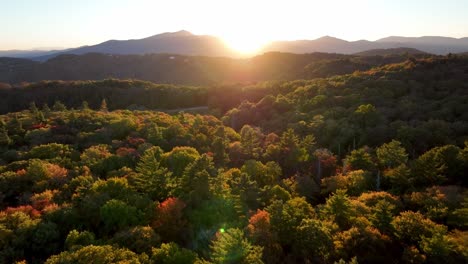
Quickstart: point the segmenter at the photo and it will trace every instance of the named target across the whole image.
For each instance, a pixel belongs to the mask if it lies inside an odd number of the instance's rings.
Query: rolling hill
[[[402,55],[406,54],[411,55],[420,55],[429,54],[427,53],[416,49],[410,48],[391,48],[387,49],[375,49],[357,53],[354,55],[363,56],[383,56],[398,55],[398,54]]]
[[[222,83],[251,82],[271,80],[283,80],[306,79],[352,73],[357,70],[366,70],[372,67],[406,60],[406,55],[385,56],[374,56],[368,57],[351,55],[320,53],[298,54],[271,52],[246,59],[239,59],[223,57],[192,56],[167,54],[125,55],[114,55],[98,53],[88,53],[83,55],[63,54],[43,62],[14,58],[0,58],[0,82],[15,84],[23,82],[34,82],[44,80],[97,80],[109,78],[126,79],[138,79],[160,83],[165,83],[199,85]]]

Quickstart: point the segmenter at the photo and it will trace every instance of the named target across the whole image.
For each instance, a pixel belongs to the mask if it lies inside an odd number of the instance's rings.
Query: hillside
[[[179,86],[131,80],[71,81],[45,81],[0,89],[0,145],[0,263],[113,263],[117,262],[150,264],[163,263],[235,263],[387,263],[421,261],[429,263],[467,263],[468,154],[468,58],[460,56],[410,58],[343,75],[308,80],[270,81],[247,85]],[[316,57],[327,56],[322,65],[309,66],[309,74],[322,74],[338,67],[361,67],[360,59],[375,60],[383,57],[338,57],[331,59],[325,54],[310,54]],[[294,58],[290,64],[306,57],[297,55],[275,54],[278,61]],[[271,60],[258,57],[257,65],[268,65]]]
[[[189,56],[165,54],[131,55],[108,55],[97,53],[90,53],[83,55],[61,55],[42,63],[26,59],[0,58],[0,82],[15,84],[23,82],[35,82],[43,80],[99,80],[108,78],[127,79],[137,79],[161,83],[185,84],[194,85],[206,85],[220,83],[251,82],[273,80],[290,80],[314,77],[325,77],[335,74],[341,74],[352,73],[356,70],[369,69],[374,66],[398,62],[406,60],[406,55],[397,55],[383,58],[378,56],[372,57],[359,57],[350,55],[318,53],[304,54],[296,54],[272,52],[256,56],[249,59],[237,59],[216,57]],[[347,67],[328,68],[328,70],[320,72],[314,70],[314,64],[321,63],[322,65],[337,59],[347,59]]]
[[[402,55],[406,54],[411,55],[427,55],[428,53],[415,49],[411,48],[392,48],[388,49],[376,49],[360,52],[353,55],[364,56],[381,56],[398,55]]]

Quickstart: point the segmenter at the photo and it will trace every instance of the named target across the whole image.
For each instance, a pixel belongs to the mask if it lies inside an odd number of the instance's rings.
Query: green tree
[[[9,137],[7,129],[6,130],[5,126],[0,126],[0,146],[8,146],[13,143],[12,139]]]
[[[131,183],[137,191],[149,194],[150,197],[154,200],[163,200],[168,197],[169,192],[169,188],[171,185],[171,174],[168,169],[161,166],[160,162],[163,154],[163,150],[158,147],[153,147],[146,150],[138,163],[136,168],[137,174],[131,179]]]
[[[137,226],[117,232],[111,240],[111,241],[116,243],[122,247],[132,250],[132,251],[140,254],[145,252],[150,253],[152,248],[160,243],[160,238],[151,227],[147,226]]]
[[[279,239],[283,245],[292,245],[294,241],[298,236],[297,232],[297,228],[301,223],[303,219],[308,218],[313,218],[315,213],[311,205],[303,198],[298,197],[287,201],[285,203],[281,201],[276,201],[265,209],[270,213],[270,221],[273,229],[278,235]]]
[[[365,148],[360,148],[362,149],[354,150],[346,157],[347,165],[348,165],[354,170],[358,170],[360,169],[369,171],[373,171],[375,169],[375,165],[373,161],[372,155],[369,153],[369,149]]]
[[[89,111],[90,109],[89,105],[87,101],[83,101],[82,104],[82,105],[81,109],[85,111]]]
[[[386,168],[394,168],[402,164],[406,163],[408,159],[408,155],[405,150],[402,146],[400,142],[393,139],[391,142],[384,144],[376,149],[377,157],[380,164]]]
[[[326,224],[328,223],[315,219],[303,219],[301,223],[297,228],[297,232],[299,237],[295,244],[294,250],[298,252],[299,255],[306,259],[312,260],[317,260],[318,262],[323,261],[327,259],[333,249],[333,245],[332,232],[331,228]]]
[[[100,111],[103,112],[108,112],[108,108],[106,99],[102,99],[100,107]]]
[[[80,232],[77,230],[74,230],[70,231],[66,238],[65,243],[66,248],[70,250],[71,250],[82,247],[95,244],[97,242],[94,233],[93,233],[89,231],[84,231]]]
[[[325,216],[336,223],[342,230],[349,228],[352,224],[352,222],[355,217],[355,213],[350,200],[347,195],[345,190],[337,190],[332,196],[327,199],[325,205],[322,210]]]
[[[100,208],[100,212],[101,218],[104,224],[105,229],[109,232],[117,231],[130,226],[136,225],[140,220],[139,213],[136,207],[129,205],[122,201],[113,199],[108,201]]]
[[[405,211],[407,212],[403,212],[393,220],[391,224],[394,231],[394,235],[402,241],[408,243],[415,243],[420,242],[423,237],[432,237],[435,232],[442,232],[446,231],[446,227],[437,224],[430,220],[426,218],[421,214],[410,211]]]
[[[55,102],[52,108],[53,110],[54,111],[59,112],[66,111],[67,109],[65,105],[61,102],[59,101],[55,101]]]
[[[196,149],[191,147],[174,147],[171,151],[166,153],[162,156],[162,160],[161,162],[163,166],[168,168],[173,174],[173,177],[177,178],[181,177],[185,170],[188,165],[200,157],[200,155]]]
[[[162,243],[160,247],[152,249],[152,254],[150,259],[151,263],[158,264],[188,264],[195,263],[197,259],[197,254],[189,250],[184,248],[180,248],[176,243],[173,242],[169,243]]]
[[[133,252],[127,249],[122,249],[107,245],[102,246],[94,245],[89,245],[74,251],[65,251],[57,255],[54,255],[47,259],[46,264],[69,264],[73,263],[82,264],[97,263],[104,264],[123,263],[136,264],[145,263],[149,260],[144,256],[140,256]]]
[[[366,129],[367,127],[371,127],[376,125],[378,121],[379,117],[379,114],[376,108],[371,104],[367,104],[365,105],[361,105],[355,110],[354,115],[361,129]]]
[[[240,131],[240,141],[243,153],[248,157],[257,158],[259,158],[261,153],[261,148],[260,146],[263,135],[260,130],[259,128],[255,128],[248,125],[244,125]]]
[[[255,264],[263,263],[262,259],[262,247],[254,246],[244,237],[244,233],[240,229],[232,228],[223,232],[219,232],[216,238],[213,243],[212,248],[211,259],[213,263],[232,264],[236,263]]]

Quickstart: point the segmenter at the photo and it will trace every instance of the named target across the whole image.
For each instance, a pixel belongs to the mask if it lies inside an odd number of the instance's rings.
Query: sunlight
[[[250,55],[254,54],[260,50],[264,46],[270,41],[262,39],[257,36],[253,36],[252,34],[231,34],[230,36],[222,37],[222,38],[228,47],[238,52],[242,55]]]

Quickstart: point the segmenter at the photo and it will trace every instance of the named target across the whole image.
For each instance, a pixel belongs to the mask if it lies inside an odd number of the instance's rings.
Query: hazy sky
[[[236,0],[232,1],[214,0],[165,0],[161,1],[135,0],[0,0],[0,50],[54,47],[74,47],[99,43],[111,39],[127,39],[147,37],[158,33],[185,29],[197,34],[217,35],[235,46],[254,46],[273,40],[312,39],[327,35],[350,40],[366,39],[373,40],[392,35],[410,36],[439,35],[457,37],[468,37],[468,0],[319,0],[289,1]]]

